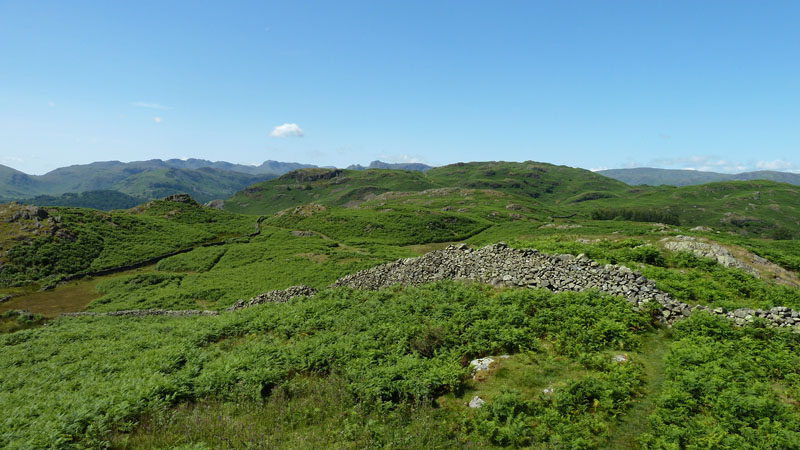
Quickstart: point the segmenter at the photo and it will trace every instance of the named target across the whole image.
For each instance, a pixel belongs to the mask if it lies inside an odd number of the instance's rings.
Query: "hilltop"
[[[664,185],[679,186],[696,185],[722,181],[768,180],[796,185],[800,185],[800,174],[774,171],[755,171],[736,174],[729,174],[703,171],[648,168],[632,168],[628,169],[616,169],[602,170],[595,172],[631,185],[646,185],[655,186]]]
[[[487,189],[522,197],[529,200],[536,199],[553,204],[599,198],[614,198],[629,188],[623,183],[598,175],[586,170],[529,161],[524,163],[490,162],[460,163],[434,168],[426,171],[376,170],[307,169],[289,173],[278,178],[251,186],[239,192],[225,202],[225,208],[234,212],[254,214],[268,214],[301,204],[313,202],[328,206],[354,206],[380,194],[392,191],[417,192],[435,188]]]

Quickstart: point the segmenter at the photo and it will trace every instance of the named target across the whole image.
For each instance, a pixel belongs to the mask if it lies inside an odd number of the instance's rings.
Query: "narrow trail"
[[[605,448],[614,449],[640,449],[636,438],[647,430],[647,420],[656,407],[655,401],[661,392],[664,380],[664,360],[668,353],[671,341],[668,336],[669,330],[659,329],[644,340],[641,351],[633,355],[633,360],[640,362],[644,365],[646,379],[646,383],[643,394],[616,423],[609,432],[610,438]]]

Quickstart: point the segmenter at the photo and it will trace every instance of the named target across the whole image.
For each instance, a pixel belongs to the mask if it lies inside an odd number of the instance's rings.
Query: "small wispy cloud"
[[[304,130],[294,123],[285,123],[285,124],[277,126],[270,132],[270,136],[278,138],[299,137],[304,137]]]
[[[153,102],[143,102],[133,102],[132,105],[136,107],[153,109],[162,110],[171,110],[175,108],[168,106]]]
[[[11,156],[4,156],[0,157],[0,162],[7,163],[24,163],[24,161],[22,158]]]
[[[693,155],[688,157],[668,158],[654,159],[647,165],[653,167],[658,167],[672,169],[680,169],[702,171],[707,171],[729,173],[736,173],[749,170],[749,165],[739,162],[732,162],[718,157],[705,155]]]
[[[157,116],[153,118],[154,122],[158,124],[162,123],[163,119],[160,117]]]
[[[758,161],[755,167],[761,170],[786,171],[791,171],[799,168],[793,163],[782,160],[778,160],[766,161]]]
[[[417,163],[426,164],[426,162],[423,158],[418,155],[408,155],[410,154],[394,155],[382,154],[378,157],[385,162],[394,163]]]
[[[53,101],[48,101],[48,106],[51,107],[55,107],[55,102]]]

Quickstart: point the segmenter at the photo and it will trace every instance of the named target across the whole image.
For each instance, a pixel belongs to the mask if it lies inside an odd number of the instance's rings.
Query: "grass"
[[[111,431],[124,434],[134,429],[136,417],[188,401],[257,402],[267,400],[283,386],[288,389],[299,374],[324,377],[338,375],[358,408],[380,414],[464,389],[468,374],[463,362],[473,357],[538,347],[539,336],[551,343],[555,352],[598,368],[604,367],[609,347],[627,352],[637,346],[648,319],[645,314],[632,312],[624,300],[591,294],[557,294],[533,290],[494,291],[485,287],[448,282],[416,288],[387,290],[376,293],[344,290],[326,291],[314,298],[275,305],[265,305],[218,317],[129,319],[112,317],[89,317],[58,319],[49,326],[0,336],[5,355],[0,360],[0,407],[9,412],[0,439],[3,448],[108,446]],[[572,429],[593,418],[580,406],[584,400],[566,396],[558,404],[563,408],[576,408],[567,421],[552,424],[562,430]],[[406,423],[405,433],[424,425],[412,420]],[[477,423],[468,434],[485,435]],[[434,327],[443,327],[443,333],[428,333]],[[36,395],[46,388],[48,396]],[[389,437],[403,434],[387,431]]]
[[[61,236],[48,226],[32,233],[33,222],[11,231],[11,222],[0,221],[4,238],[3,293],[23,294],[0,308],[25,308],[52,316],[67,310],[109,311],[144,308],[222,310],[239,299],[302,283],[323,290],[318,296],[207,317],[58,317],[42,328],[10,316],[0,319],[0,410],[5,411],[0,436],[1,448],[648,448],[798,448],[800,382],[797,335],[756,324],[742,329],[702,314],[668,331],[654,328],[649,311],[633,311],[624,300],[594,292],[557,294],[534,289],[499,289],[452,282],[371,292],[325,289],[333,280],[355,271],[462,242],[479,246],[500,241],[553,253],[584,254],[601,262],[634,267],[682,301],[728,307],[800,306],[800,291],[661,246],[662,237],[690,234],[752,251],[790,269],[798,269],[798,241],[769,239],[769,228],[794,220],[794,200],[786,185],[754,182],[686,188],[633,188],[575,169],[529,162],[458,164],[425,172],[308,170],[286,175],[243,192],[230,204],[244,212],[283,212],[261,218],[261,234],[251,237],[257,217],[207,209],[192,202],[156,201],[131,210],[106,213],[73,208],[48,209],[61,217]],[[48,292],[32,292],[67,275],[122,266],[194,247],[143,269],[66,284]],[[634,219],[669,206],[682,225],[590,219],[592,211],[610,206],[635,209]],[[474,380],[467,365],[474,357],[506,355]],[[478,410],[464,406],[476,394],[488,402]],[[691,230],[694,223],[712,225],[714,232]],[[222,245],[197,246],[213,240]]]
[[[635,450],[641,447],[638,439],[642,432],[643,426],[657,407],[656,400],[661,393],[665,378],[664,372],[665,358],[669,351],[671,330],[660,330],[644,339],[640,350],[631,354],[633,360],[642,364],[644,369],[645,383],[640,396],[635,403],[619,420],[609,431],[609,439],[606,448]]]
[[[0,287],[37,282],[46,284],[56,282],[66,276],[115,268],[142,262],[228,235],[244,235],[254,232],[255,218],[237,215],[202,207],[195,202],[165,201],[154,201],[129,211],[105,213],[99,211],[74,208],[48,208],[50,216],[58,217],[59,224],[53,226],[53,231],[30,236],[19,243],[8,245],[2,260],[3,265],[0,271]]]

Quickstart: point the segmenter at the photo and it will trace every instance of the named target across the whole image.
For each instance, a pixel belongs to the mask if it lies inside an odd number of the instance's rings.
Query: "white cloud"
[[[1,161],[5,163],[24,163],[24,159],[12,156],[2,156],[1,158],[0,156],[0,161]]]
[[[781,160],[773,160],[771,161],[758,161],[756,164],[756,168],[763,170],[778,170],[776,171],[798,169],[798,167],[793,163]]]
[[[293,123],[286,123],[276,127],[270,132],[270,136],[279,138],[296,137],[304,137],[304,130],[300,128],[297,124]]]
[[[418,155],[410,155],[406,154],[400,155],[395,155],[381,154],[379,157],[382,161],[390,163],[417,163],[426,164],[426,161]]]
[[[713,156],[703,155],[693,155],[687,157],[654,159],[647,165],[651,167],[658,167],[670,169],[680,169],[702,171],[707,171],[729,173],[737,173],[749,170],[748,165],[740,162],[733,162]]]
[[[602,167],[594,168],[592,168],[588,169],[592,172],[596,172],[604,170],[607,170],[611,168],[603,166]]]
[[[154,122],[158,124],[162,123],[162,120],[164,120],[160,117],[157,116],[153,118]]]
[[[172,107],[153,102],[133,102],[132,105],[136,107],[147,108],[151,109],[164,110],[171,110],[175,108],[172,108]]]
[[[48,101],[48,105],[49,107],[53,107],[55,106],[55,102],[51,101]]]

